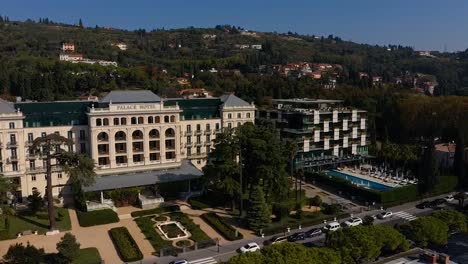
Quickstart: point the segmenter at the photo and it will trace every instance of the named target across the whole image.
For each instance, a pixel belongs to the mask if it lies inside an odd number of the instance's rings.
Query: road
[[[172,256],[166,257],[146,259],[137,263],[150,264],[167,264],[171,261],[177,259],[187,259],[190,264],[214,264],[220,261],[226,261],[233,256],[238,254],[237,250],[244,245],[251,242],[255,242],[263,248],[263,242],[273,237],[274,236],[267,236],[263,238],[259,237],[252,239],[229,242],[218,247],[213,247],[185,253],[181,254],[178,258]],[[393,217],[386,219],[376,219],[374,224],[380,224],[391,225],[400,224],[414,220],[421,216],[428,215],[434,210],[430,208],[422,209],[418,209],[414,206],[421,201],[417,201],[390,208],[387,210],[393,212]],[[307,245],[310,244],[317,244],[323,241],[325,236],[324,235],[307,239],[299,242]],[[367,215],[373,215],[378,214],[381,210],[376,210],[353,215],[362,218]],[[324,224],[322,224],[298,230],[291,230],[290,234],[301,231],[307,231],[313,228],[320,228],[324,226]],[[456,200],[443,206],[456,206],[458,202]],[[431,198],[430,200],[440,197],[444,197],[444,195]],[[343,222],[347,219],[344,219],[339,222]]]

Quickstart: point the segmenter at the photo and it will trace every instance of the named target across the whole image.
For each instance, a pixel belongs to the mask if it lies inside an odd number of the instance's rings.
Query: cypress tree
[[[248,208],[247,215],[247,221],[250,228],[255,231],[260,231],[260,229],[265,228],[270,222],[270,217],[271,213],[270,209],[265,200],[264,193],[260,186],[256,186],[252,191],[250,203],[250,207]]]

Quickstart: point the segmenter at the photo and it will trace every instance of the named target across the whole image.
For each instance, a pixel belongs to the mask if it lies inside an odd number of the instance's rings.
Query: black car
[[[423,209],[431,207],[431,202],[427,201],[425,201],[421,203],[416,205],[416,208],[421,209]]]
[[[313,237],[322,235],[322,230],[319,228],[315,228],[310,230],[305,233],[306,237]]]
[[[264,241],[264,245],[269,245],[278,243],[282,242],[287,241],[287,237],[285,236],[275,236],[268,240]]]
[[[294,242],[296,241],[303,240],[307,237],[306,236],[304,232],[297,232],[299,233],[295,233],[289,236],[288,236],[287,240],[290,242]]]
[[[431,202],[431,207],[436,207],[440,205],[445,204],[446,200],[445,202],[445,199],[439,198],[440,199],[436,199]]]

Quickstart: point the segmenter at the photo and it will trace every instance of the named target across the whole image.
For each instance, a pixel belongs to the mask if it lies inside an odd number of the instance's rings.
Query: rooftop
[[[252,105],[247,102],[241,99],[233,94],[226,94],[220,97],[221,102],[223,102],[222,106],[225,107],[249,107]]]
[[[15,113],[16,111],[16,110],[13,103],[6,101],[2,99],[0,99],[0,114],[11,113]]]
[[[112,91],[100,100],[100,103],[142,103],[159,102],[162,100],[159,96],[148,90],[120,90],[118,91]]]

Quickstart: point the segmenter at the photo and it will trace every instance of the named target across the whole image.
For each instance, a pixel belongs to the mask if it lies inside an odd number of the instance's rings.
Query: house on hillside
[[[63,42],[62,45],[62,51],[65,52],[74,52],[75,50],[75,45],[73,43]]]
[[[59,60],[62,61],[82,61],[84,58],[82,54],[74,53],[61,53],[59,56]]]

